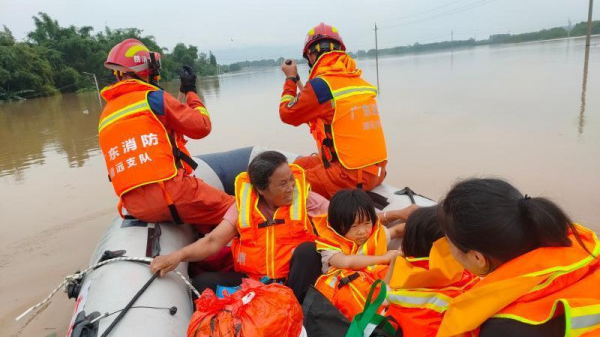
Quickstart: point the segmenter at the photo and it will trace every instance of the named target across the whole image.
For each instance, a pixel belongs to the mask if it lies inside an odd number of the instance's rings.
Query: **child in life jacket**
[[[402,237],[404,230],[404,224],[394,226],[389,229],[382,225],[375,211],[374,205],[368,195],[361,188],[352,190],[343,190],[336,193],[331,200],[327,215],[313,218],[313,222],[318,233],[316,241],[317,250],[321,253],[324,274],[316,281],[315,288],[322,293],[350,320],[363,310],[366,298],[371,286],[376,280],[385,277],[390,261],[401,252],[397,250],[388,250],[388,244],[391,239]]]
[[[450,252],[450,248],[438,223],[436,213],[436,206],[418,208],[408,218],[405,225],[403,239],[401,248],[403,256],[398,256],[391,263],[384,281],[389,285],[387,299],[389,305],[385,314],[398,323],[405,337],[435,337],[450,299],[461,294],[477,282],[474,275],[465,270],[453,257]]]

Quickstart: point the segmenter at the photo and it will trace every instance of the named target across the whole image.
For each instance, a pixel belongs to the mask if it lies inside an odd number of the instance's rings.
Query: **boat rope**
[[[144,258],[136,257],[117,257],[100,262],[85,269],[66,276],[61,284],[56,287],[44,300],[33,306],[14,319],[18,321],[32,312],[36,309],[44,305],[51,300],[52,297],[62,288],[66,293],[66,289],[69,284],[81,279],[89,272],[97,268],[110,263],[122,261],[129,261],[147,263],[149,263],[154,259],[145,257]],[[184,275],[178,271],[174,271],[188,288],[199,298],[200,294]]]

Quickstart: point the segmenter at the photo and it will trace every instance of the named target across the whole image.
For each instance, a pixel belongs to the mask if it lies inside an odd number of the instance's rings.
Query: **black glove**
[[[186,93],[190,91],[197,92],[196,89],[196,75],[194,71],[190,66],[184,65],[180,71],[180,78],[181,82],[180,89],[179,91],[185,94]]]

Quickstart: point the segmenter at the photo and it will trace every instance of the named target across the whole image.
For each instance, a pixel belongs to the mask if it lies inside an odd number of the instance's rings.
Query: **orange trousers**
[[[318,155],[311,155],[297,158],[293,163],[300,166],[305,170],[306,178],[311,185],[311,190],[329,199],[338,191],[342,189],[347,189],[356,188],[358,183],[358,170],[350,170],[345,168],[338,162],[332,162],[330,168],[325,168],[322,161]],[[379,175],[370,173],[363,170],[361,182],[365,191],[371,190],[378,185],[382,183],[386,175],[386,168],[387,160],[377,165],[382,168]]]
[[[165,188],[171,197],[183,222],[195,225],[208,226],[204,228],[197,228],[202,232],[209,232],[202,229],[210,229],[220,223],[229,207],[235,202],[234,197],[209,185],[202,180],[196,177],[184,175],[183,170],[179,170],[178,175],[164,183]],[[158,184],[149,184],[135,189],[122,196],[123,205],[129,214],[143,221],[149,222],[172,221],[172,217],[162,189]]]

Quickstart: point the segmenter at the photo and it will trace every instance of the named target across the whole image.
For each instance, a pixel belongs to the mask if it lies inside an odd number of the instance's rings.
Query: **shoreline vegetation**
[[[569,38],[584,36],[587,34],[587,22],[581,22],[569,27],[556,27],[548,29],[543,29],[538,31],[518,34],[492,34],[488,39],[482,40],[476,40],[472,38],[464,40],[444,41],[424,44],[414,43],[413,45],[379,49],[378,52],[379,56],[408,54],[425,53],[433,51],[441,51],[453,49],[474,47],[488,45],[513,44]],[[367,51],[361,50],[352,55],[361,58],[375,58],[375,49],[371,49]],[[596,35],[600,34],[600,21],[592,21],[592,35]]]
[[[114,29],[107,27],[102,31],[95,33],[92,27],[60,26],[58,22],[45,13],[40,13],[33,17],[35,29],[27,34],[25,41],[16,41],[11,32],[5,25],[0,32],[0,101],[17,100],[46,96],[62,93],[85,91],[95,86],[92,74],[96,74],[100,87],[114,82],[114,77],[109,69],[105,68],[103,64],[110,49],[118,43],[127,38],[135,38],[143,42],[148,48],[161,54],[161,75],[163,80],[167,81],[178,78],[179,70],[183,64],[192,65],[199,76],[216,75],[218,67],[215,55],[209,50],[208,54],[200,52],[196,46],[179,43],[171,50],[158,45],[153,36],[142,34],[142,30],[136,28]]]
[[[208,76],[239,71],[250,68],[280,66],[285,58],[237,62],[226,65],[218,64],[215,56],[210,50],[208,54],[199,51],[196,46],[179,43],[172,50],[158,45],[153,36],[142,36],[142,30],[136,28],[114,29],[106,27],[104,31],[94,33],[93,27],[61,27],[58,22],[45,13],[34,16],[35,30],[28,33],[24,42],[17,42],[6,25],[0,32],[0,101],[18,100],[53,95],[59,93],[78,92],[91,90],[95,87],[91,74],[96,74],[99,84],[103,86],[115,82],[111,72],[103,66],[106,55],[114,45],[126,38],[135,38],[143,42],[150,49],[161,53],[161,74],[164,81],[175,80],[182,65],[193,65],[199,76]],[[379,49],[378,56],[387,56],[425,53],[490,45],[512,44],[583,36],[587,35],[587,22],[581,22],[569,27],[558,27],[520,34],[495,34],[484,40],[473,39],[435,42],[423,44],[417,43],[410,45]],[[375,58],[375,49],[350,52],[353,57],[362,58]],[[600,34],[600,21],[592,21],[592,35]],[[305,59],[299,59],[297,63],[306,63]]]

